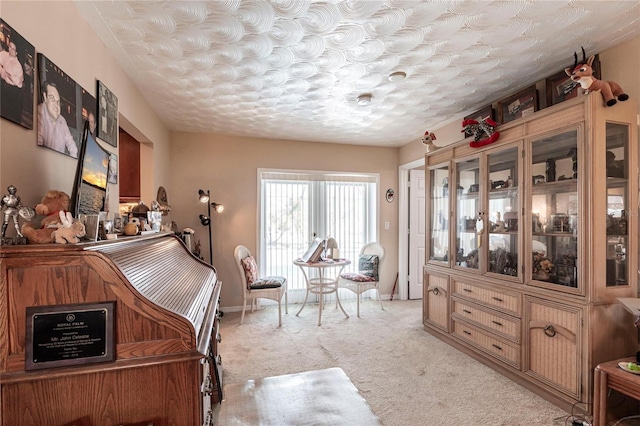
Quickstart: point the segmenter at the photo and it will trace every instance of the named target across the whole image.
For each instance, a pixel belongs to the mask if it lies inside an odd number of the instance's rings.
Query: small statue
[[[18,223],[18,214],[19,210],[22,206],[20,197],[16,195],[17,188],[11,184],[7,189],[9,193],[3,197],[0,203],[0,209],[4,209],[4,223],[3,221],[1,236],[4,238],[6,234],[6,230],[8,226],[10,219],[13,219],[15,229],[18,237],[24,237],[20,231]]]
[[[17,189],[15,186],[11,185],[7,188],[8,194],[4,195],[0,201],[0,210],[4,210],[4,219],[1,232],[1,245],[9,245],[26,244],[26,239],[20,230],[18,222],[19,216],[30,221],[35,217],[35,211],[31,208],[23,206],[21,203],[20,197],[16,195]],[[14,238],[6,238],[6,231],[10,220],[14,220],[13,221],[17,236]]]

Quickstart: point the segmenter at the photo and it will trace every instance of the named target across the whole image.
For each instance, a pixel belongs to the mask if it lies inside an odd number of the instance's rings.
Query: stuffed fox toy
[[[617,100],[626,101],[629,97],[623,90],[620,85],[612,81],[605,81],[599,80],[593,76],[593,71],[592,64],[596,56],[592,55],[587,60],[584,48],[582,48],[583,62],[578,65],[578,56],[574,51],[574,56],[575,60],[573,68],[566,68],[565,73],[570,77],[572,81],[579,83],[583,90],[587,92],[596,91],[600,91],[606,103],[606,105],[610,107],[616,104]]]

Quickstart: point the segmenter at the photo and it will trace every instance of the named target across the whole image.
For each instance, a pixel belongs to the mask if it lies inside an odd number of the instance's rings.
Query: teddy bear
[[[69,209],[70,199],[69,195],[62,191],[56,190],[49,190],[42,199],[40,203],[35,206],[35,210],[38,215],[46,216],[42,219],[40,229],[33,228],[31,224],[27,223],[22,226],[22,233],[27,239],[29,243],[41,244],[42,243],[52,243],[56,240],[52,235],[55,230],[62,225],[61,218],[59,212],[65,212]]]

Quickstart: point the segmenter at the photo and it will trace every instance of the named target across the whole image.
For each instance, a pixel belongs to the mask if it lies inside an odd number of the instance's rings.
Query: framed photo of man
[[[77,159],[83,129],[81,88],[68,74],[42,54],[38,53],[39,82],[40,89],[38,107],[38,121],[37,144],[54,150]]]
[[[33,129],[33,122],[34,116],[33,105],[35,74],[35,48],[0,17],[0,116],[28,129]]]
[[[97,104],[96,98],[83,88],[80,88],[81,92],[82,106],[82,112],[81,112],[83,121],[89,121],[89,130],[92,136],[96,137],[97,121],[97,114],[96,110]]]
[[[118,127],[117,121],[118,113],[118,99],[107,87],[102,81],[98,81],[98,111],[97,136],[112,146],[117,147]]]

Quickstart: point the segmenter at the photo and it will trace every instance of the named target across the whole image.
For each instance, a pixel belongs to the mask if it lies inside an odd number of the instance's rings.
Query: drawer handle
[[[502,347],[498,346],[500,345],[492,344],[492,348],[493,347],[497,349],[502,351],[503,350]]]
[[[503,326],[503,324],[502,323],[498,321],[492,320],[492,324],[493,322],[494,324],[499,326]]]
[[[549,337],[554,337],[556,334],[556,332],[553,326],[554,325],[546,325],[548,326],[544,327],[544,333]]]
[[[471,336],[471,332],[467,331],[468,330],[463,330],[463,333],[468,335]]]
[[[503,302],[504,300],[498,297],[494,297],[496,296],[492,297],[492,299],[499,302]]]
[[[472,291],[471,289],[467,288],[463,288],[463,291],[471,293]]]
[[[437,296],[438,294],[439,296],[440,291],[438,287],[434,287],[433,289],[429,289],[428,292],[433,292],[433,294]]]
[[[463,308],[463,312],[470,315],[471,313],[472,315],[472,312],[468,310],[464,309]]]

